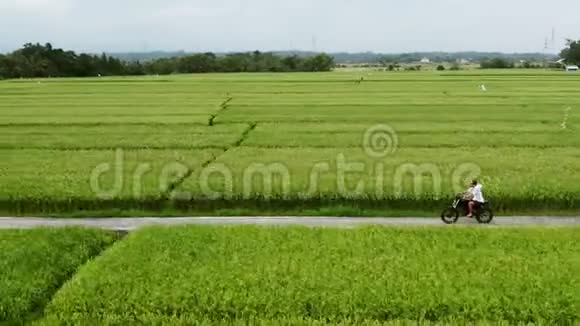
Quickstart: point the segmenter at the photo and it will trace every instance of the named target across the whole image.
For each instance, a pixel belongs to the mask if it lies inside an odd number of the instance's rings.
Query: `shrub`
[[[452,65],[449,70],[453,71],[457,71],[461,70],[461,66],[457,63],[456,63],[452,64]]]
[[[483,69],[505,69],[514,68],[514,63],[505,59],[501,58],[494,58],[492,59],[484,60],[480,63],[480,67]]]

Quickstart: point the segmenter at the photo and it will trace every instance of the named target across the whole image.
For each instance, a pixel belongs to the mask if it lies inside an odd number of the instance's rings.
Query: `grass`
[[[95,322],[102,324],[180,324],[233,322],[242,323],[325,324],[346,323],[367,324],[406,320],[470,324],[475,322],[569,324],[580,321],[579,283],[577,276],[580,270],[578,229],[507,229],[359,228],[354,230],[334,229],[235,227],[220,228],[203,226],[147,228],[131,234],[101,256],[85,265],[55,296],[46,309],[45,320],[48,324]]]
[[[47,198],[54,202],[58,201],[93,200],[139,198],[159,199],[169,186],[187,174],[189,170],[197,168],[224,150],[126,150],[122,151],[108,150],[71,150],[73,151],[27,149],[11,150],[0,150],[3,159],[0,175],[3,186],[0,190],[0,195],[5,201],[26,200],[42,202]]]
[[[280,148],[272,149],[241,147],[230,150],[215,161],[216,169],[223,172],[210,175],[206,179],[199,170],[176,190],[190,194],[193,198],[214,192],[225,198],[252,198],[256,196],[292,199],[296,201],[321,198],[340,200],[378,200],[387,203],[407,200],[406,209],[416,208],[419,202],[421,207],[432,208],[431,202],[440,199],[445,203],[437,202],[435,206],[444,205],[450,200],[450,195],[460,190],[454,182],[454,175],[467,179],[478,175],[484,184],[487,197],[498,206],[504,201],[517,209],[549,207],[555,209],[550,203],[557,203],[563,207],[579,209],[575,194],[579,192],[580,180],[575,172],[580,167],[578,157],[580,153],[577,148],[553,148],[537,151],[521,148],[481,148],[475,153],[468,148],[446,149],[442,151],[436,148],[401,148],[394,155],[378,161],[368,157],[361,149],[347,148]],[[271,187],[265,180],[261,170],[251,170],[258,164],[268,165],[282,163],[277,169],[267,170],[265,176],[272,176]],[[358,170],[340,170],[339,165],[342,156],[345,163],[359,164]],[[382,184],[377,184],[377,174],[382,176]],[[315,169],[316,164],[324,168]],[[421,164],[426,164],[422,171]],[[519,204],[517,198],[523,199]],[[534,161],[533,165],[525,164]]]
[[[100,125],[96,126],[67,126],[57,127],[53,126],[17,127],[13,126],[5,127],[0,130],[0,148],[11,149],[138,149],[204,149],[211,148],[224,149],[233,145],[238,139],[247,126],[243,125],[223,125],[221,133],[219,127],[214,130],[206,126],[188,125],[178,125],[168,128],[162,125],[141,125],[137,126],[123,125]]]
[[[249,203],[245,207],[238,202],[231,203],[232,208],[222,208],[222,203],[218,201],[206,206],[198,205],[194,207],[183,207],[167,206],[137,209],[132,206],[126,209],[122,207],[106,208],[98,207],[91,209],[73,209],[65,210],[60,206],[61,211],[57,214],[44,216],[50,217],[91,218],[99,217],[103,218],[116,217],[149,217],[153,216],[164,217],[181,217],[185,216],[200,217],[214,216],[221,217],[251,217],[256,216],[256,212],[260,212],[260,216],[292,216],[315,217],[383,217],[387,216],[392,218],[407,217],[431,217],[438,216],[439,211],[434,208],[430,211],[423,208],[409,209],[400,209],[389,207],[384,208],[378,207],[364,207],[350,203],[337,204],[335,203],[323,205],[319,203],[315,205],[305,205],[292,207],[277,205],[269,205],[255,206],[255,202]],[[539,210],[535,209],[526,210],[522,209],[513,210],[505,209],[501,211],[503,216],[542,216],[575,217],[578,213],[568,210],[559,211],[554,209]],[[22,210],[22,212],[35,212],[38,210]]]
[[[130,211],[179,211],[186,215],[198,215],[209,207],[216,211],[253,211],[254,215],[288,212],[288,207],[307,202],[305,210],[315,211],[334,199],[337,205],[355,206],[360,214],[373,211],[378,205],[383,211],[418,211],[432,215],[440,211],[452,195],[473,176],[484,180],[484,190],[500,214],[537,211],[571,214],[580,212],[578,178],[580,138],[580,100],[575,96],[580,80],[571,73],[533,71],[406,72],[402,73],[372,72],[299,73],[295,74],[219,74],[154,77],[18,80],[0,82],[0,153],[4,159],[0,163],[0,181],[8,186],[0,190],[0,215],[29,213],[43,215],[74,214],[89,210],[104,213],[120,208]],[[104,199],[91,188],[91,172],[100,162],[114,162],[116,148],[125,151],[124,185],[134,185],[136,168],[150,163],[153,172],[147,174],[140,192],[128,186],[111,198]],[[278,163],[292,173],[289,192],[263,190],[259,176],[250,182],[251,194],[244,193],[243,176],[249,166]],[[365,131],[376,124],[388,124],[397,133],[397,151],[381,160],[370,157],[361,149]],[[413,176],[408,173],[400,187],[395,173],[404,165],[428,164],[441,172],[441,189],[433,188],[439,182],[428,175]],[[365,166],[364,172],[347,174],[345,182],[349,190],[363,181],[362,191],[341,191],[341,178],[336,172],[338,154],[343,154],[346,162],[358,162]],[[318,163],[329,163],[331,172],[321,176],[316,190],[309,191],[311,173]],[[175,165],[186,166],[171,179],[171,189],[160,188],[162,171]],[[477,169],[453,179],[455,168],[469,163]],[[378,178],[374,168],[379,163],[384,165],[384,186],[375,186]],[[237,199],[223,207],[224,201],[206,204],[207,199]],[[234,181],[224,186],[224,168]],[[286,203],[269,204],[267,199],[282,199]],[[104,176],[104,183],[112,185],[111,176]],[[486,84],[487,92],[479,91],[480,84]],[[363,83],[353,84],[363,76]],[[167,196],[174,200],[162,202]]]
[[[451,131],[452,132],[422,133],[398,133],[400,148],[442,148],[447,149],[457,147],[467,147],[475,143],[481,148],[489,147],[494,148],[504,147],[511,148],[525,148],[529,149],[540,148],[554,148],[563,147],[580,148],[580,137],[573,137],[572,133],[564,131],[524,132],[511,131],[488,134],[478,131],[467,131],[463,132]],[[331,148],[335,146],[361,148],[361,133],[305,133],[297,131],[282,134],[267,132],[254,132],[245,143],[244,146],[272,148],[302,148],[306,147],[323,148]]]
[[[170,125],[187,123],[194,125],[206,125],[211,115],[188,114],[190,115],[166,115],[160,112],[158,115],[141,115],[137,114],[127,116],[119,115],[85,116],[74,115],[58,116],[54,115],[46,116],[9,116],[3,117],[3,126],[39,126],[54,125],[58,126],[77,125],[101,125],[105,124],[110,125],[129,125],[133,124],[137,125],[150,124],[163,124]]]
[[[96,230],[75,228],[64,229],[5,230],[0,230],[0,295],[0,322],[16,324],[40,315],[45,305],[56,291],[77,269],[81,265],[107,247],[117,238],[112,234]]]
[[[553,124],[540,122],[515,124],[511,121],[495,122],[491,124],[479,124],[475,126],[471,124],[454,123],[433,121],[394,121],[388,123],[396,132],[406,134],[424,134],[449,133],[478,132],[484,134],[489,134],[497,132],[507,133],[510,132],[517,133],[521,132],[546,133],[558,133],[565,132]],[[257,132],[272,133],[276,132],[280,133],[323,134],[359,134],[360,137],[369,128],[369,124],[363,122],[313,123],[302,122],[298,125],[293,123],[281,122],[274,123],[262,123],[257,126],[255,130]]]

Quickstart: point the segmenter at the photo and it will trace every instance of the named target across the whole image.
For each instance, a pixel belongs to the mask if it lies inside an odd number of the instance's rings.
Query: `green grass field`
[[[5,325],[19,324],[25,320],[34,318],[42,314],[44,306],[58,289],[79,267],[106,247],[113,243],[116,237],[111,234],[96,230],[72,228],[63,229],[0,230],[0,324]]]
[[[486,196],[501,214],[576,213],[580,211],[580,109],[579,75],[557,72],[512,70],[508,72],[486,71],[397,73],[357,72],[274,74],[220,74],[127,78],[16,80],[0,82],[0,183],[0,214],[73,214],[84,211],[102,215],[112,210],[156,212],[171,211],[178,215],[212,214],[226,210],[247,214],[332,213],[332,206],[350,207],[345,212],[363,215],[382,211],[386,215],[404,211],[433,216],[473,177],[481,178]],[[376,135],[365,133],[376,125],[387,125],[390,132]],[[370,155],[368,150],[388,150],[385,156]],[[488,92],[478,89],[484,83]],[[362,84],[353,83],[364,76]]]
[[[43,325],[96,323],[100,325],[180,325],[233,323],[243,324],[369,324],[402,321],[471,324],[478,322],[523,324],[571,325],[580,321],[580,285],[579,234],[577,229],[540,228],[513,229],[437,228],[391,228],[371,227],[354,229],[231,227],[156,227],[136,231],[81,268],[77,274],[59,290],[45,310]]]

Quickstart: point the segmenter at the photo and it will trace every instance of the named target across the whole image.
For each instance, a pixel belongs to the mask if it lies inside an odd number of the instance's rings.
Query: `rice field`
[[[578,274],[580,270],[578,229],[569,229],[393,228],[371,227],[359,229],[230,227],[191,226],[187,227],[154,227],[136,231],[84,266],[57,292],[45,309],[41,325],[82,324],[121,325],[365,325],[434,323],[445,324],[525,324],[572,325],[580,320],[580,310]]]
[[[25,321],[35,319],[42,315],[44,307],[61,285],[73,275],[79,267],[102,250],[113,243],[116,237],[112,234],[98,230],[74,228],[62,229],[0,230],[0,325],[23,325]]]
[[[361,213],[372,207],[388,213],[398,209],[435,213],[473,177],[483,181],[485,195],[499,211],[507,213],[554,212],[576,213],[580,211],[580,102],[580,77],[555,71],[504,71],[371,73],[363,72],[185,75],[162,77],[22,80],[0,81],[0,214],[54,214],[90,210],[97,212],[118,207],[156,211],[170,207],[189,215],[207,213],[219,208],[249,207],[257,215],[266,203],[269,213],[276,214],[276,208],[305,205],[311,208],[338,205],[357,207]],[[480,91],[480,84],[486,84],[486,92]]]

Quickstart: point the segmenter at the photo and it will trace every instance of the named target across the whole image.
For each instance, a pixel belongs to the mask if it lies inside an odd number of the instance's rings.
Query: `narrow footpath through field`
[[[351,227],[363,225],[408,226],[445,226],[439,218],[410,217],[406,218],[360,218],[338,217],[191,217],[171,218],[153,217],[131,218],[46,218],[24,217],[0,217],[0,229],[7,228],[59,227],[70,226],[78,226],[95,227],[112,230],[123,231],[135,230],[140,227],[154,225],[180,225],[197,224],[220,225],[293,225],[339,227]],[[497,217],[491,225],[498,226],[580,226],[580,217],[547,217],[514,216],[512,217]],[[475,221],[464,218],[459,221],[459,225],[479,225]]]

